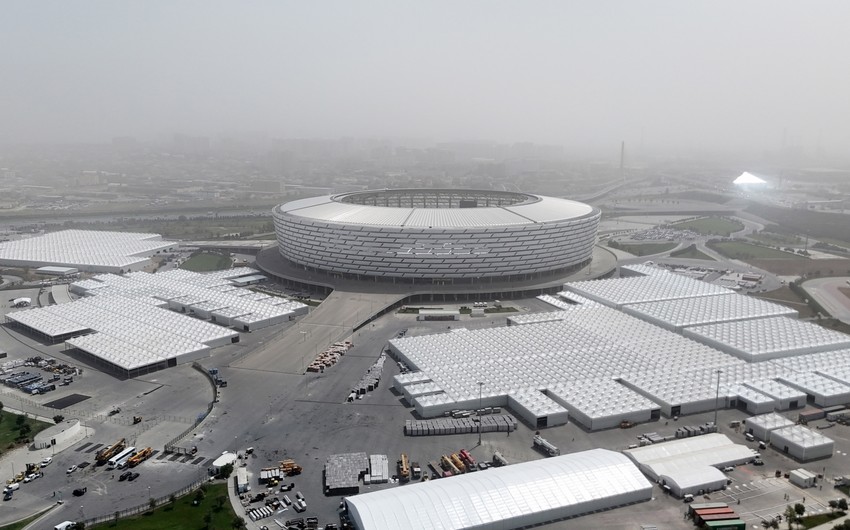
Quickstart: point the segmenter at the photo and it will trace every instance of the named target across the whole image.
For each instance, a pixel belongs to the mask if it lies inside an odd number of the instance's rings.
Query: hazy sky
[[[0,142],[101,141],[116,135],[135,135],[142,139],[177,132],[215,136],[222,133],[259,131],[282,137],[425,137],[440,141],[461,140],[530,141],[571,145],[581,149],[619,144],[620,139],[652,149],[779,149],[783,142],[831,153],[850,147],[850,1],[832,1],[515,1],[231,1],[24,1],[0,0]]]

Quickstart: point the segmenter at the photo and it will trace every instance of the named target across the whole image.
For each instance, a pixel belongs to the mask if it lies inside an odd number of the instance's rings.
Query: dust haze
[[[570,153],[614,152],[624,140],[633,152],[656,154],[802,152],[814,157],[842,157],[850,140],[850,73],[843,55],[850,47],[850,5],[845,2],[486,2],[164,2],[5,2],[0,31],[4,53],[0,55],[0,142],[6,144],[104,142],[127,135],[146,140],[180,134],[210,136],[258,134],[277,138],[399,138],[421,141],[533,142],[563,146]]]

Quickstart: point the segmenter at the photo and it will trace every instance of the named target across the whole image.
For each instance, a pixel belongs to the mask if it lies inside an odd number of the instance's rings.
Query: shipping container
[[[706,528],[713,530],[746,530],[746,524],[743,520],[737,519],[738,520],[716,521],[711,521],[706,523]]]
[[[729,508],[729,503],[715,502],[713,503],[693,503],[689,505],[688,510],[688,516],[693,517],[697,510],[708,509],[725,508]]]

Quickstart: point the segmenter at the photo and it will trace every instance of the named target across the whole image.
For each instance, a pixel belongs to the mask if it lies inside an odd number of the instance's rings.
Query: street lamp
[[[719,404],[720,377],[722,373],[721,369],[716,370],[717,375],[716,394],[715,400],[714,423],[715,429],[718,429],[717,419]]]
[[[482,394],[484,382],[479,381],[478,383],[479,389],[479,405],[477,413],[478,417],[478,443],[479,447],[482,443],[481,433],[481,420],[482,398]]]

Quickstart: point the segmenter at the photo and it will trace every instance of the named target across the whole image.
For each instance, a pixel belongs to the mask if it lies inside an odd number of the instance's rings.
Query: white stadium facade
[[[486,279],[505,281],[544,279],[575,270],[591,261],[600,217],[599,209],[575,201],[523,193],[470,190],[410,189],[389,189],[316,197],[293,201],[276,207],[273,214],[280,256],[291,265],[304,271],[325,273],[334,277],[358,280],[382,280],[400,283],[473,282]]]

